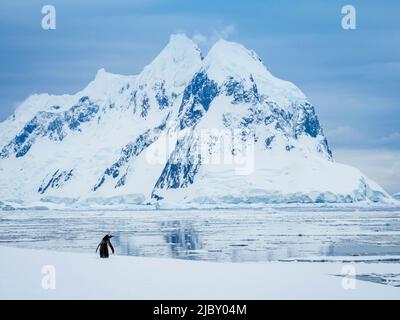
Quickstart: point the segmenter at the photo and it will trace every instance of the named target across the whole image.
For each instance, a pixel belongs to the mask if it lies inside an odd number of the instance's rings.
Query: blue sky
[[[314,104],[337,160],[356,165],[391,192],[400,191],[400,34],[400,1],[342,1],[328,0],[287,1],[149,0],[127,1],[35,1],[1,0],[0,9],[0,121],[12,114],[16,105],[32,93],[45,92],[56,94],[73,93],[83,88],[95,75],[97,70],[104,67],[109,73],[136,74],[154,58],[167,42],[171,33],[183,32],[199,41],[204,52],[219,36],[239,42],[256,51],[273,74],[297,84]],[[41,28],[41,7],[46,4],[53,4],[57,11],[57,30],[46,31]],[[345,30],[341,28],[341,7],[346,4],[354,5],[357,13],[357,30]]]

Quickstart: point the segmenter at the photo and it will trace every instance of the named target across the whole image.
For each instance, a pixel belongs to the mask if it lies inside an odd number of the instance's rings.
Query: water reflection
[[[328,256],[370,256],[391,255],[400,255],[400,246],[386,245],[373,244],[353,243],[338,243],[336,244],[332,244],[328,246],[328,250],[326,254]]]
[[[191,224],[177,220],[173,220],[175,221],[170,221],[161,223],[161,231],[163,232],[165,241],[169,247],[171,252],[172,257],[177,258],[184,257],[188,259],[196,259],[196,250],[201,250],[201,245],[198,234],[194,229]]]
[[[195,211],[129,212],[30,212],[0,212],[0,244],[11,245],[32,248],[93,253],[103,236],[108,233],[114,236],[112,240],[118,255],[177,258],[184,259],[239,262],[244,261],[267,261],[291,258],[317,256],[393,255],[400,255],[400,211],[381,212],[285,212],[239,211],[220,210],[214,211]]]
[[[135,239],[134,235],[132,235],[124,233],[116,233],[112,239],[113,244],[114,242],[114,247],[118,249],[118,254],[122,255],[139,256],[141,255],[140,249],[135,245]]]

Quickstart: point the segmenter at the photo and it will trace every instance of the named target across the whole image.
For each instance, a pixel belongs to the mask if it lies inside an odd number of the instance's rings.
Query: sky
[[[207,0],[159,0],[103,1],[51,0],[41,1],[1,0],[0,8],[0,122],[11,115],[17,105],[31,94],[46,92],[53,94],[74,93],[85,87],[94,77],[98,69],[104,68],[109,72],[124,74],[136,74],[158,54],[168,41],[170,34],[184,32],[198,43],[204,54],[217,39],[222,38],[241,43],[248,48],[255,50],[269,70],[276,76],[295,83],[314,105],[336,160],[356,166],[379,183],[390,193],[400,192],[400,18],[400,1],[354,0],[341,1],[307,0],[302,1],[286,0],[233,0],[229,1]],[[41,28],[42,6],[52,4],[56,9],[56,30],[45,30]],[[349,4],[356,8],[356,30],[342,29],[342,7]]]

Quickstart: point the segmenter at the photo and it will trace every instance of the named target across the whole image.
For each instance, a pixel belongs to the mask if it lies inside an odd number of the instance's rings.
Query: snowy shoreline
[[[176,211],[193,210],[263,210],[286,209],[315,210],[347,210],[351,211],[356,210],[392,210],[400,209],[400,201],[393,199],[393,201],[385,203],[364,202],[346,203],[264,203],[242,204],[222,204],[218,205],[212,204],[188,204],[166,205],[150,204],[134,205],[130,204],[110,205],[105,205],[95,204],[82,206],[62,203],[46,202],[41,201],[25,204],[8,201],[0,201],[0,211],[30,210],[37,211],[49,210],[60,211],[155,211],[172,210]]]
[[[343,289],[343,267],[353,267],[358,275],[366,277],[379,274],[394,274],[399,271],[399,263],[371,263],[311,262],[222,263],[173,259],[114,256],[107,260],[100,259],[93,253],[73,253],[15,248],[0,245],[0,254],[3,258],[0,267],[0,299],[7,299],[400,299],[400,288],[389,285],[380,284],[369,281],[355,280],[355,289]],[[45,266],[55,267],[55,289],[43,289],[42,282],[47,275]]]

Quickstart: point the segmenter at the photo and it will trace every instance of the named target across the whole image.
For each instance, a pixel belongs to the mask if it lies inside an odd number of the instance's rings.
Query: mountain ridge
[[[294,84],[274,77],[255,53],[239,44],[219,39],[204,58],[195,43],[183,34],[171,36],[169,42],[156,58],[137,75],[131,76],[114,75],[101,68],[87,87],[74,95],[51,96],[47,94],[31,96],[20,105],[13,116],[0,124],[0,179],[4,181],[0,186],[0,199],[23,203],[54,202],[77,206],[92,203],[136,205],[151,203],[175,205],[190,203],[196,205],[225,203],[243,205],[255,203],[376,202],[389,201],[390,197],[382,188],[355,169],[335,162],[313,106]],[[222,163],[207,163],[208,158],[217,158],[222,155]],[[249,161],[250,168],[237,168],[240,161]]]

